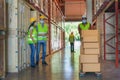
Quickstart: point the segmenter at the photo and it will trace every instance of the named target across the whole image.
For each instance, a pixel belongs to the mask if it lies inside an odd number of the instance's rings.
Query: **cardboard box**
[[[82,44],[80,47],[80,54],[83,54],[84,53],[84,49]]]
[[[100,54],[100,50],[98,49],[84,49],[84,54],[91,54],[89,55],[94,54]]]
[[[82,71],[85,72],[100,72],[101,71],[100,64],[101,63],[96,63],[98,64],[81,64],[82,66]]]
[[[86,50],[86,48],[91,49],[98,49],[99,47],[99,43],[83,43],[83,46]]]
[[[81,35],[82,37],[89,36],[98,36],[99,34],[98,30],[82,30]]]
[[[85,36],[87,37],[83,37],[83,42],[99,42],[98,36]]]
[[[99,61],[99,56],[97,55],[89,55],[81,54],[80,57],[80,63],[98,63]]]

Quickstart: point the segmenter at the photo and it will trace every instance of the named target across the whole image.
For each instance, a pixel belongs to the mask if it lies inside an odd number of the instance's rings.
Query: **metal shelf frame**
[[[118,21],[119,23],[118,18],[118,16],[120,12],[119,11],[118,5],[119,6],[118,2],[119,4],[118,0],[115,0],[113,4],[115,5],[111,7],[115,8],[115,13],[110,16],[109,17],[105,19],[106,15],[105,17],[105,13],[103,16],[104,20],[103,19],[104,27],[104,60],[106,60],[106,45],[110,46],[111,48],[115,49],[115,57],[116,55],[115,61],[115,65],[117,69],[119,66],[119,56],[118,58],[119,54],[119,50],[120,52],[119,47],[120,47],[119,42],[120,42],[119,39],[119,35],[118,37],[119,33],[119,28]],[[109,24],[111,27],[115,28],[115,35],[111,37],[107,40],[106,39],[106,27],[105,23]],[[110,23],[106,21],[110,19],[114,16],[115,16],[115,21],[116,19],[115,23],[116,21],[115,25],[113,25]],[[115,48],[114,46],[107,43],[108,42],[113,39],[114,37],[115,39]]]
[[[104,60],[106,60],[106,45],[114,49],[115,49],[115,65],[117,69],[119,66],[119,56],[118,58],[120,51],[119,53],[120,49],[119,51],[120,44],[119,35],[120,31],[119,33],[119,22],[118,17],[120,13],[120,8],[119,10],[120,6],[120,1],[118,0],[105,0],[98,11],[97,12],[95,16],[94,14],[94,18],[93,22],[97,19],[95,18],[101,14],[103,14],[103,25],[104,29],[103,27],[104,35]],[[115,30],[115,35],[114,35],[108,39],[106,39],[106,24],[110,25],[111,28],[112,26]],[[115,21],[116,19],[115,24],[115,25],[112,24],[107,21],[108,20],[112,18],[114,15],[115,17]],[[115,38],[115,46],[108,44],[109,41],[113,39]],[[105,12],[113,12],[115,13],[111,15],[107,18],[106,19]]]

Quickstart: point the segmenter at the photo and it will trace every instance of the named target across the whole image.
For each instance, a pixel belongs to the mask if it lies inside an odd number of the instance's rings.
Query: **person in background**
[[[35,50],[35,45],[37,41],[37,33],[36,29],[37,23],[35,18],[31,18],[30,21],[31,23],[28,29],[27,36],[27,41],[30,47],[31,51],[30,60],[30,64],[33,69],[35,66],[35,61],[34,56],[35,58],[35,54],[36,48]]]
[[[40,16],[40,22],[38,22],[37,29],[38,34],[37,45],[37,50],[36,61],[36,65],[38,65],[39,61],[39,55],[41,47],[42,44],[42,64],[47,65],[47,62],[45,61],[46,53],[46,48],[48,33],[48,26],[45,22],[45,16],[41,15],[43,16]]]
[[[78,31],[80,36],[80,40],[82,40],[81,33],[82,30],[87,30],[91,29],[91,25],[88,21],[87,23],[87,17],[86,16],[82,16],[82,24],[81,22],[78,26]]]
[[[70,49],[71,47],[71,52],[74,52],[74,44],[75,38],[73,33],[72,31],[70,35],[69,36],[70,47],[71,45]]]

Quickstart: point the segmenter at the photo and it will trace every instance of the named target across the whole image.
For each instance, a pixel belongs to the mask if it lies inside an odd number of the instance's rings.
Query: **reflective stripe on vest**
[[[84,25],[82,22],[80,25],[80,29],[84,30],[88,30],[90,27],[90,23],[86,22],[88,23]]]
[[[33,31],[32,36],[35,41],[36,44],[37,41],[37,33],[36,28],[33,28]],[[30,37],[30,31],[28,31],[28,39],[27,37],[28,44],[34,44],[34,43]]]
[[[48,31],[48,27],[45,23],[43,27],[39,22],[38,24],[38,35],[41,34],[46,34]],[[38,36],[38,40],[47,40],[47,36]]]
[[[46,34],[46,32],[38,32],[38,34]]]

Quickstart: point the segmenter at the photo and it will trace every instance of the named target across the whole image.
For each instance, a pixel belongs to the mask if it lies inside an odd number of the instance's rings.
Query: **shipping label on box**
[[[100,72],[101,70],[100,63],[96,63],[98,64],[81,64],[82,66],[82,68],[81,68],[83,72]]]
[[[86,48],[91,49],[96,49],[100,48],[99,43],[83,43],[83,46],[86,50]]]
[[[84,49],[84,54],[91,54],[89,55],[94,54],[100,54],[100,50],[98,49]]]
[[[83,54],[81,55],[80,56],[80,63],[99,63],[99,56],[97,55],[87,55]]]

